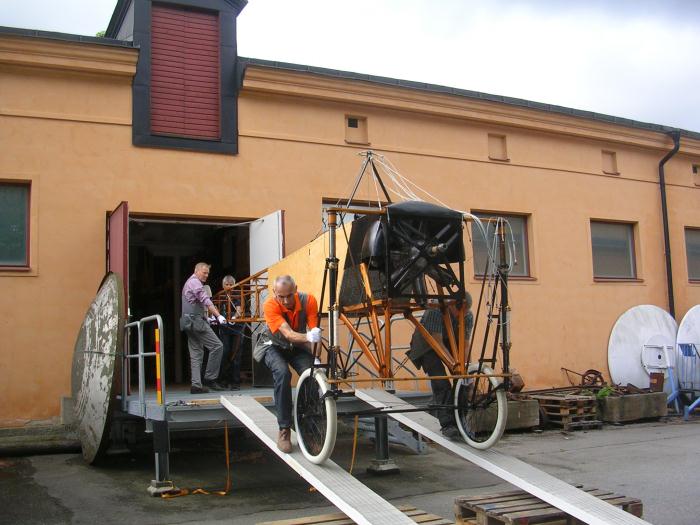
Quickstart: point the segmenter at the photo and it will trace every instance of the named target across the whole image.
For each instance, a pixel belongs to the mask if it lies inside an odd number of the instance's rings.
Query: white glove
[[[307,331],[306,336],[308,342],[313,343],[319,343],[321,340],[321,332],[320,328],[313,328],[309,331]]]
[[[223,325],[226,324],[227,324],[226,318],[222,315],[219,315],[217,319],[219,324]]]

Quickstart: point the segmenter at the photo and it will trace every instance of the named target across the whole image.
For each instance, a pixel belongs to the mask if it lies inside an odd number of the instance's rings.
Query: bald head
[[[276,299],[280,304],[286,308],[292,308],[294,304],[294,299],[297,288],[294,279],[289,275],[283,275],[277,277],[274,282],[273,291]]]

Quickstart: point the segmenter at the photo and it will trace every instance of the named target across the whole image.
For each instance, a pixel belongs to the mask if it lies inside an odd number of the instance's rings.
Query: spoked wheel
[[[480,372],[477,364],[471,364],[468,369],[469,374],[481,373],[479,377],[459,379],[455,384],[454,389],[455,417],[459,431],[466,442],[471,446],[478,449],[486,449],[494,445],[501,437],[505,428],[507,416],[507,404],[505,391],[500,385],[500,380],[493,376],[493,371],[488,367],[482,365]]]
[[[310,368],[302,373],[297,384],[294,406],[294,419],[299,445],[305,457],[315,464],[320,464],[326,461],[331,454],[335,445],[337,426],[337,418],[335,398],[331,396],[323,396],[330,390],[323,370],[316,368],[312,377]]]

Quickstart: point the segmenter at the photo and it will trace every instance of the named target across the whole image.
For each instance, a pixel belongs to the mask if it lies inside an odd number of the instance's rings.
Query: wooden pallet
[[[538,524],[557,525],[561,524],[572,525],[582,523],[566,513],[523,491],[517,490],[508,492],[468,497],[464,496],[455,499],[455,516],[457,525],[516,525]],[[586,492],[641,518],[643,508],[642,503],[639,499],[631,498],[600,489],[581,488]]]
[[[321,515],[264,522],[259,523],[256,525],[352,525],[356,523],[350,519],[343,513],[335,513]],[[412,519],[414,522],[425,525],[454,525],[454,522],[445,519],[436,515],[427,513],[410,505],[404,505],[396,507]]]
[[[540,407],[544,413],[548,423],[559,426],[566,430],[587,429],[600,427],[602,423],[597,416],[597,401],[595,396],[580,395],[567,392],[552,392],[547,394],[533,394],[531,397],[539,402]]]

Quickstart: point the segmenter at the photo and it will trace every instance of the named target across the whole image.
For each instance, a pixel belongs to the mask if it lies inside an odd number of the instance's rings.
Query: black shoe
[[[460,437],[460,433],[458,429],[455,425],[448,425],[441,428],[442,435],[452,440],[454,440]]]
[[[204,386],[208,387],[209,390],[218,391],[224,391],[228,390],[226,386],[219,383],[219,382],[212,380],[213,381],[207,380],[206,380],[202,382]]]
[[[192,385],[190,390],[191,394],[195,394],[208,393],[210,392],[209,388],[203,386],[201,387],[196,386]]]
[[[231,383],[230,385],[229,383],[230,390],[237,391],[241,388],[239,383]]]

